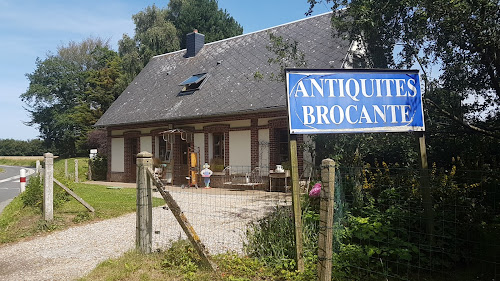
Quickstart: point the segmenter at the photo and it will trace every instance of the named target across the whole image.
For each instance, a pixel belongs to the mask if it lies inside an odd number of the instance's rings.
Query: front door
[[[175,138],[174,148],[173,169],[174,173],[173,177],[174,181],[173,181],[175,185],[187,185],[189,179],[185,178],[189,176],[188,156],[189,158],[188,151],[189,143],[186,141],[181,139],[180,135],[176,135]]]

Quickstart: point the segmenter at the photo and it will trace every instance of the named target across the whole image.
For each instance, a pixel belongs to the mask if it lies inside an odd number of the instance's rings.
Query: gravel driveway
[[[135,236],[136,216],[134,212],[120,217],[75,227],[37,238],[0,247],[0,280],[71,280],[84,276],[104,260],[118,257],[135,247]],[[242,253],[245,229],[249,222],[254,221],[261,217],[276,206],[290,203],[290,197],[281,193],[271,193],[259,191],[233,191],[222,189],[194,189],[182,190],[174,187],[170,191],[212,255],[230,250]],[[153,209],[153,247],[163,249],[169,245],[171,241],[186,237],[168,208],[158,207]],[[160,197],[157,191],[155,197]]]

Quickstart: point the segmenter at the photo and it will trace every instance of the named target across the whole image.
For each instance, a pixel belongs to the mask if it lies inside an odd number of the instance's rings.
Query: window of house
[[[213,158],[216,159],[224,159],[224,133],[214,133],[212,134],[213,138]]]
[[[277,159],[279,164],[289,161],[289,149],[288,134],[288,130],[286,129],[280,129],[278,130],[277,131],[277,145],[278,159]]]
[[[158,158],[163,162],[170,162],[171,154],[171,147],[169,143],[164,140],[162,136],[158,137],[157,136],[158,144],[159,144],[158,149]]]
[[[200,89],[203,85],[206,80],[207,76],[208,76],[207,73],[199,73],[201,74],[197,74],[193,75],[181,83],[180,82],[179,86],[183,86],[183,90],[182,88],[180,95],[187,95],[192,93],[195,91]]]

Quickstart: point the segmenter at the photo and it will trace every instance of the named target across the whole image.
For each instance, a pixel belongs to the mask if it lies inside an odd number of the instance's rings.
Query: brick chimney
[[[204,44],[204,40],[205,36],[203,34],[199,33],[197,29],[196,28],[193,32],[186,35],[186,52],[185,57],[187,58],[196,56],[196,55],[202,48]]]

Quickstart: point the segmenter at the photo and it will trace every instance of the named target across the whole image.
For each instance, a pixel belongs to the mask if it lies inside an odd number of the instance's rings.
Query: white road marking
[[[18,176],[15,176],[0,180],[0,184],[1,183],[9,181],[17,182],[16,179],[20,179],[20,175],[16,175]],[[26,176],[33,175],[31,174],[35,173],[35,170],[33,169],[28,168],[24,168],[26,171]]]
[[[20,175],[16,176],[15,176],[1,180],[0,179],[0,183],[1,183],[17,179],[21,178],[20,177]]]

